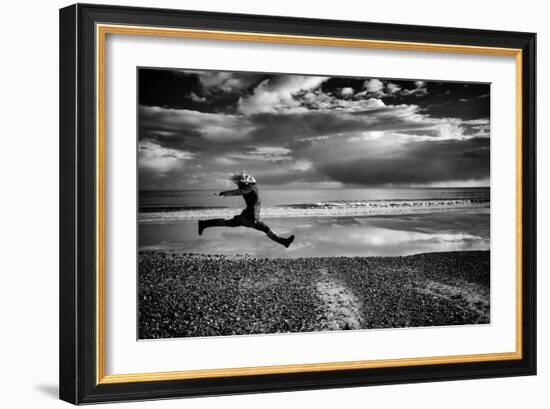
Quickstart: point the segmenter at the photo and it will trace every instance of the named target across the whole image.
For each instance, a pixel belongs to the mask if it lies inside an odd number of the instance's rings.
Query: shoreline
[[[404,256],[354,256],[299,258],[270,258],[241,255],[237,256],[170,253],[161,251],[139,251],[139,284],[139,339],[260,334],[386,328],[425,327],[490,323],[490,251],[474,251],[433,252]]]

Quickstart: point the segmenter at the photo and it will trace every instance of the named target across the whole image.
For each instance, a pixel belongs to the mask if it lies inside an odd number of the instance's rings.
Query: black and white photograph
[[[275,73],[216,71],[172,68],[138,67],[138,272],[138,339],[225,336],[490,324],[490,84],[378,77],[366,78]]]

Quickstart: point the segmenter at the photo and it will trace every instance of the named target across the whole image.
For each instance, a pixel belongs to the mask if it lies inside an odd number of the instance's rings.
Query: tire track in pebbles
[[[332,276],[326,268],[321,268],[319,271],[320,278],[316,285],[317,292],[323,303],[321,307],[322,311],[319,317],[318,322],[320,330],[346,330],[361,329],[361,303],[353,293],[347,287]]]

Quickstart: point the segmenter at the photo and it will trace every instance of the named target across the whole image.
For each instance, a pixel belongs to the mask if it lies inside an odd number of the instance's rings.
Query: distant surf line
[[[460,209],[481,209],[490,207],[490,201],[486,199],[443,199],[441,200],[398,200],[376,201],[332,201],[309,203],[289,204],[263,208],[261,212],[262,218],[294,217],[335,217],[358,216],[372,216],[393,215],[426,212],[433,212]],[[172,206],[168,207],[151,207],[139,209],[139,222],[146,223],[186,220],[196,220],[208,218],[227,218],[239,213],[242,209],[227,207],[199,207]]]

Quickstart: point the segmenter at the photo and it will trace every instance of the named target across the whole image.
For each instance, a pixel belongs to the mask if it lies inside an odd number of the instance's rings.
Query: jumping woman
[[[229,179],[237,185],[238,189],[220,192],[218,195],[222,197],[242,195],[247,207],[239,214],[230,219],[221,219],[199,220],[198,225],[198,232],[200,236],[205,228],[217,226],[235,227],[242,226],[255,229],[266,233],[269,238],[288,248],[294,239],[294,234],[287,238],[280,237],[263,222],[260,218],[261,201],[255,179],[245,171],[237,174],[233,174]]]

